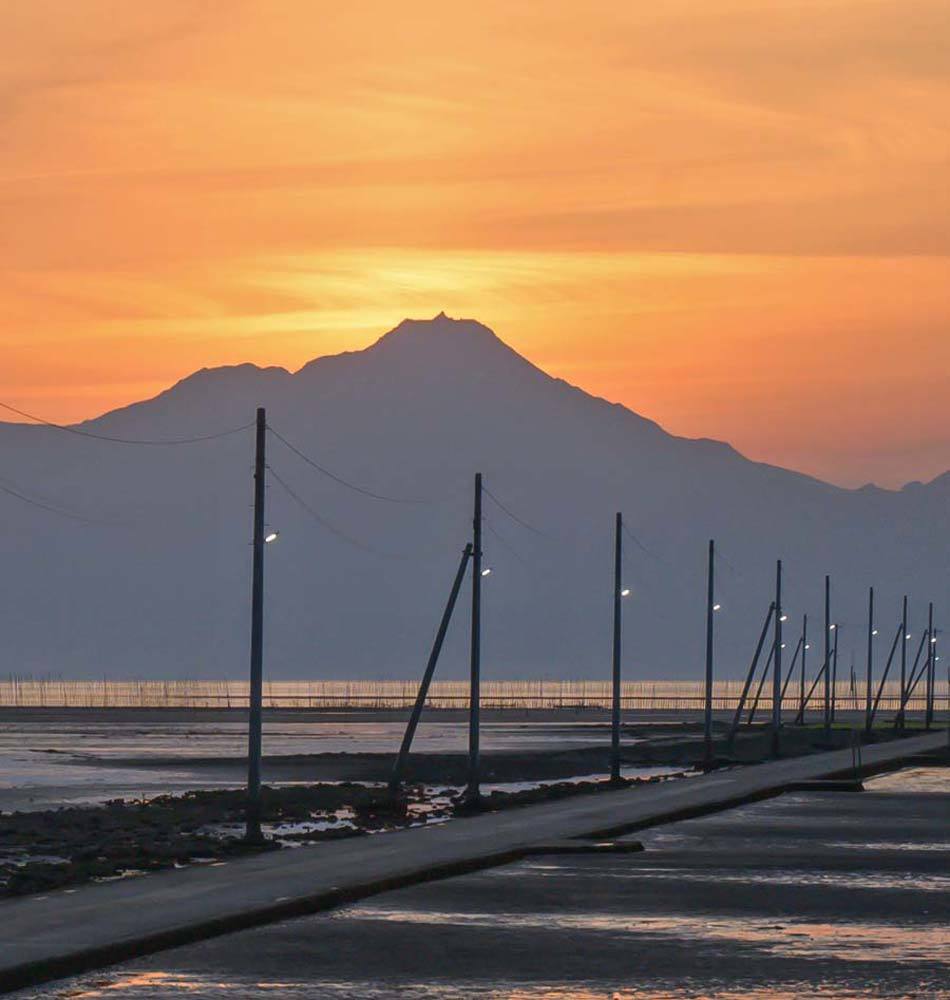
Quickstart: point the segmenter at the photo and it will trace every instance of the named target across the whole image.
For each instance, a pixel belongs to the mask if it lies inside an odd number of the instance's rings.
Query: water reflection
[[[225,981],[202,975],[156,971],[98,979],[94,985],[42,994],[60,1000],[68,999],[125,997],[155,1000],[185,995],[196,1000],[230,996],[259,1000],[286,997],[327,998],[331,1000],[358,997],[368,1000],[385,1000],[396,995],[403,1000],[465,1000],[472,997],[481,1000],[698,1000],[712,996],[722,1000],[801,1000],[805,996],[825,1000],[861,1000],[883,996],[879,989],[800,981],[782,982],[773,985],[736,990],[708,981],[679,986],[639,988],[635,986],[618,988],[605,982],[578,984],[541,983],[529,986],[498,982],[461,985],[436,981],[401,983],[396,987],[377,981],[343,981],[321,980],[261,982]]]
[[[846,962],[921,960],[950,966],[945,927],[899,926],[884,922],[848,922],[826,923],[797,920],[776,921],[772,918],[691,916],[679,914],[670,917],[634,916],[605,912],[500,912],[480,913],[467,911],[443,912],[357,906],[340,911],[335,920],[382,921],[424,925],[448,925],[559,931],[603,932],[638,937],[659,935],[698,941],[704,939],[757,945],[774,955],[804,958],[832,958]]]

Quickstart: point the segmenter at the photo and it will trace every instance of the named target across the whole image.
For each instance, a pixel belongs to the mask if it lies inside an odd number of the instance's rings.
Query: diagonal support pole
[[[431,651],[406,730],[389,781],[389,791],[395,793],[401,785],[412,742],[424,708],[431,682],[464,578],[468,563],[473,551],[473,546],[470,542],[465,547]]]
[[[869,734],[873,726],[874,718],[877,712],[889,671],[896,652],[898,642],[904,634],[904,625],[902,621],[898,627],[878,688],[872,707],[868,715],[866,726],[866,730]]]
[[[757,667],[758,663],[775,609],[774,601],[770,606],[761,632],[759,637],[749,670],[735,711],[729,734],[729,744],[732,745],[739,727],[743,710]]]
[[[766,661],[760,681],[746,722],[746,726],[751,726],[758,706],[763,689],[773,663],[776,648],[773,640],[769,655]]]

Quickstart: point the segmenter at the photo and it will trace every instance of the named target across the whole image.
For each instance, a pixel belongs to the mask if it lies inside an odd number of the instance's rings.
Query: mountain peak
[[[492,330],[478,321],[471,319],[450,317],[443,310],[431,319],[405,318],[392,330],[382,336],[373,347],[411,340],[443,340],[447,339],[480,341],[485,344],[492,343],[503,346],[502,342]]]
[[[522,370],[538,371],[536,367],[502,341],[490,328],[473,319],[449,317],[444,311],[429,319],[406,318],[367,349],[367,353],[386,359],[387,364],[424,368],[435,366],[441,369],[462,368],[489,374],[498,374],[513,367]]]

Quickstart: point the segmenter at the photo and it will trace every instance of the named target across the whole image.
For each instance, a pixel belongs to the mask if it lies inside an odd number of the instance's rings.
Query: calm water
[[[43,721],[6,723],[0,727],[0,810],[43,808],[64,804],[96,802],[119,797],[140,797],[195,788],[230,787],[240,783],[247,738],[245,724],[238,722],[139,722]],[[403,736],[404,722],[350,721],[264,722],[264,754],[278,756],[339,752],[395,753]],[[590,723],[483,723],[482,748],[488,750],[568,749],[587,746],[609,739],[604,728]],[[418,752],[463,752],[467,747],[467,725],[462,722],[422,722],[412,748]],[[234,768],[200,769],[198,759],[234,758]],[[159,759],[168,763],[159,770],[136,765]]]

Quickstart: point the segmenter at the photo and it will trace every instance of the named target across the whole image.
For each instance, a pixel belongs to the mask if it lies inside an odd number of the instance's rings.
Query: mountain
[[[743,673],[773,591],[776,558],[783,558],[790,655],[805,611],[810,617],[813,668],[820,640],[823,575],[830,572],[844,655],[862,661],[867,586],[875,585],[882,637],[896,628],[901,594],[910,594],[914,632],[919,634],[928,599],[937,603],[938,622],[948,616],[947,569],[950,562],[950,474],[899,490],[844,490],[801,474],[748,460],[723,442],[673,437],[653,422],[543,373],[479,323],[440,315],[429,321],[405,321],[366,350],[317,359],[296,372],[247,365],[199,371],[156,397],[76,426],[79,435],[48,427],[0,424],[1,486],[35,502],[0,492],[0,563],[4,570],[1,672],[91,677],[243,677],[247,668],[253,430],[254,408],[265,405],[272,429],[335,476],[396,503],[355,492],[306,463],[273,433],[268,440],[268,523],[281,530],[280,541],[267,549],[266,670],[274,678],[416,677],[421,670],[461,550],[470,535],[473,473],[484,473],[486,523],[483,651],[486,677],[606,677],[609,672],[614,511],[623,510],[632,535],[626,540],[625,669],[628,678],[701,677],[707,539],[718,540],[717,673],[735,678]],[[467,663],[467,609],[463,598],[439,669],[442,677],[463,677]],[[184,445],[125,444],[82,435],[154,441],[197,437],[239,427],[237,433]]]

